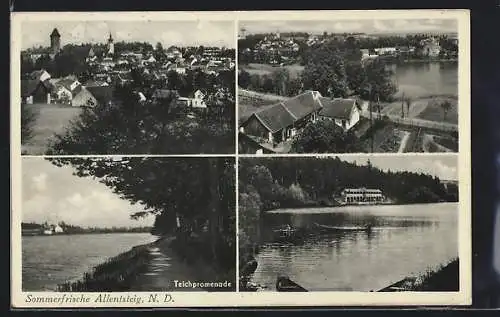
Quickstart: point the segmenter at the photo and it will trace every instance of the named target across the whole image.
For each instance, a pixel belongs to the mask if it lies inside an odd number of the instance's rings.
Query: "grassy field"
[[[384,153],[389,152],[397,152],[401,143],[403,135],[409,133],[402,151],[411,153],[430,152],[444,152],[448,149],[454,152],[458,152],[458,140],[453,137],[448,133],[433,129],[404,126],[393,123],[387,123],[383,125],[374,126],[373,132],[369,128],[369,119],[358,124],[353,132],[360,138],[360,144],[364,152],[371,152],[371,135],[373,135],[374,152]]]
[[[289,71],[291,80],[300,76],[305,67],[298,64],[287,65],[285,66],[274,66],[265,64],[250,63],[246,65],[240,65],[241,68],[251,74],[256,74],[261,76],[265,75],[269,75],[275,71],[281,68],[287,69]]]
[[[422,98],[413,100],[408,113],[406,105],[403,106],[404,115],[408,118],[417,118],[437,122],[444,122],[453,124],[457,124],[458,120],[457,99],[443,96],[438,96],[434,97]],[[402,101],[395,101],[384,105],[381,113],[385,115],[401,116],[402,108]],[[445,118],[443,110],[440,105],[444,100],[448,100],[452,106]]]
[[[51,138],[55,133],[63,133],[71,120],[75,119],[81,112],[82,108],[72,107],[67,105],[51,104],[33,104],[27,106],[32,109],[35,114],[36,118],[33,128],[33,137],[28,144],[23,144],[22,147],[23,152],[29,155],[36,155],[45,154]]]
[[[446,98],[440,97],[436,97],[429,100],[426,108],[421,111],[417,117],[418,118],[431,121],[445,122],[454,124],[458,124],[458,103],[456,99]],[[440,105],[444,100],[448,100],[451,104],[451,108],[445,116],[443,110]]]

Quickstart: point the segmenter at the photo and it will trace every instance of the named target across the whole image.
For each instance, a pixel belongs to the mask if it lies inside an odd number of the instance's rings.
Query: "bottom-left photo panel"
[[[22,263],[14,263],[14,270],[22,268],[21,281],[22,292],[151,292],[172,291],[219,292],[236,290],[235,173],[235,161],[233,157],[103,157],[66,158],[22,157],[22,215],[14,215],[14,225],[21,226]]]

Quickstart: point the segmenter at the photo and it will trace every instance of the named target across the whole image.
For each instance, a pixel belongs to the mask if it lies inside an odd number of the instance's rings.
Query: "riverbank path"
[[[132,290],[137,291],[159,292],[164,291],[203,291],[202,289],[184,288],[180,289],[175,286],[175,281],[194,281],[194,275],[189,266],[185,264],[183,260],[171,249],[169,245],[173,238],[165,238],[155,243],[151,244],[148,248],[150,259],[146,270],[138,276],[136,280],[131,287]]]

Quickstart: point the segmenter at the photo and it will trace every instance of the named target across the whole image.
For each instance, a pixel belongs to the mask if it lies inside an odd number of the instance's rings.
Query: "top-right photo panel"
[[[331,153],[413,153],[458,152],[459,100],[459,52],[462,47],[459,38],[458,20],[441,15],[434,19],[421,14],[420,18],[388,18],[321,20],[239,20],[238,51],[238,84],[239,154]]]

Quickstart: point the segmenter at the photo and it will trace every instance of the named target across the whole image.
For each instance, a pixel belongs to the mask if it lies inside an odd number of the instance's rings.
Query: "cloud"
[[[47,186],[47,174],[45,173],[39,173],[41,174],[32,177],[32,184],[35,191],[42,192],[46,190]]]
[[[57,167],[42,158],[23,158],[22,211],[24,221],[41,223],[46,221],[53,222],[65,221],[66,223],[83,226],[127,226],[152,225],[153,218],[136,221],[129,218],[132,213],[145,210],[141,205],[133,205],[128,201],[122,199],[106,186],[91,178],[82,178],[72,175],[72,167]]]
[[[71,43],[105,43],[110,33],[118,41],[133,41],[148,42],[154,45],[160,40],[165,46],[176,45],[181,46],[202,45],[234,47],[235,41],[234,21],[210,21],[201,20],[197,21],[110,21],[56,22],[39,21],[33,22],[24,22],[22,26],[22,47],[27,48],[36,45],[50,45],[49,35],[56,26],[61,34],[61,41],[63,45]]]
[[[346,21],[342,22],[338,22],[334,24],[333,28],[339,32],[344,32],[342,31],[349,32],[353,32],[359,30],[363,27],[363,24],[359,22],[351,22]]]

